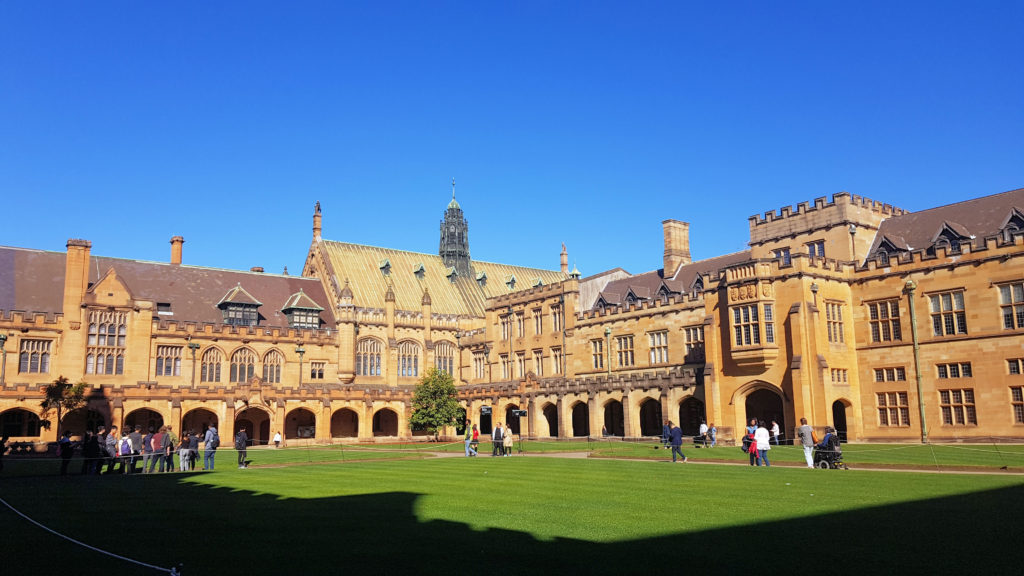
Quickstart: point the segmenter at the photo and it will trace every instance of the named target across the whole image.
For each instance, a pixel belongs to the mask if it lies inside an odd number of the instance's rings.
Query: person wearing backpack
[[[204,470],[213,470],[216,450],[219,445],[219,436],[215,427],[211,425],[207,430],[204,437],[204,446],[205,450],[204,457]]]
[[[239,469],[243,469],[247,468],[247,462],[246,462],[248,438],[244,429],[239,429],[239,430],[235,438],[235,446],[238,456],[238,465]]]
[[[110,474],[115,472],[115,467],[124,463],[118,457],[118,444],[120,436],[117,432],[118,426],[111,426],[105,440],[105,449],[108,457],[106,474]]]
[[[129,434],[127,430],[122,433],[122,437],[118,444],[118,460],[119,458],[123,474],[127,474],[131,473],[132,465],[132,455],[134,451],[134,447],[131,441]]]
[[[152,442],[154,434],[154,428],[150,425],[148,428],[148,433],[142,438],[142,473],[147,474],[151,465],[153,449],[152,448]]]

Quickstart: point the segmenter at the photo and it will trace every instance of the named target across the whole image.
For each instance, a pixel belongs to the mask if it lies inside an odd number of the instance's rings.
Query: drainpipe
[[[925,416],[925,407],[922,386],[922,374],[920,364],[920,349],[917,326],[915,299],[916,284],[912,280],[908,280],[905,285],[905,291],[908,296],[913,345],[914,363],[921,427],[921,443],[927,444],[927,426]]]

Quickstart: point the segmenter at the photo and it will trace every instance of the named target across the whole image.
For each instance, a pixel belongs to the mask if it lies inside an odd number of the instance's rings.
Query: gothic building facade
[[[686,433],[695,433],[702,420],[715,423],[726,441],[751,417],[778,420],[788,435],[802,416],[817,426],[834,425],[851,441],[1021,439],[1024,423],[1024,189],[913,213],[844,192],[750,218],[750,249],[694,262],[690,257],[688,222],[665,220],[663,267],[635,275],[618,268],[584,278],[569,268],[564,244],[556,271],[471,260],[467,219],[454,196],[444,212],[437,255],[324,240],[320,204],[313,213],[313,235],[301,277],[183,265],[183,238],[172,238],[169,263],[145,262],[94,255],[88,240],[69,240],[66,253],[0,247],[0,432],[18,440],[53,440],[57,432],[39,408],[43,386],[61,376],[90,385],[88,405],[67,415],[63,425],[75,433],[99,425],[172,425],[181,430],[217,425],[225,435],[243,427],[259,443],[280,431],[292,442],[371,441],[415,436],[409,424],[412,390],[429,366],[448,371],[455,379],[468,416],[486,432],[499,420],[526,437],[644,436],[659,435],[664,418],[681,422]]]

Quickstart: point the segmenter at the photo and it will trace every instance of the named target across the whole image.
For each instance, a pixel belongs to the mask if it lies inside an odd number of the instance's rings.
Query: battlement
[[[43,326],[51,327],[60,325],[63,319],[63,314],[50,312],[46,313],[38,312],[15,310],[0,310],[0,321],[16,324],[12,328]]]
[[[776,211],[766,212],[762,215],[754,215],[748,218],[752,226],[758,226],[792,218],[796,218],[823,211],[838,209],[849,206],[873,212],[884,218],[909,213],[907,211],[889,204],[845,192],[840,192],[835,194],[829,199],[825,197],[814,198],[812,207],[808,202],[798,203],[795,208],[791,206],[785,206]]]
[[[492,297],[487,300],[486,309],[491,310],[500,309],[512,305],[560,296],[560,295],[578,292],[578,280],[567,279],[560,282],[532,287],[532,288]]]

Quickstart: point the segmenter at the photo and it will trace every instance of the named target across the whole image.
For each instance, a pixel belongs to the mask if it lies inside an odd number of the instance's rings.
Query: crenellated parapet
[[[580,312],[577,316],[579,327],[597,321],[602,321],[608,319],[613,319],[627,315],[633,315],[637,313],[670,311],[670,309],[680,309],[703,308],[704,300],[701,294],[693,295],[687,293],[668,296],[667,301],[655,298],[612,306],[607,306],[602,309],[591,309]]]
[[[813,204],[806,202],[799,203],[795,206],[783,206],[777,211],[766,212],[762,215],[753,215],[749,219],[752,226],[761,226],[787,219],[804,217],[824,211],[837,211],[847,206],[862,209],[875,213],[884,218],[905,214],[909,211],[879,201],[846,192],[840,192],[832,195],[831,199],[824,197],[814,198]]]
[[[11,326],[5,326],[13,329],[30,328],[60,329],[64,317],[62,313],[49,313],[15,310],[4,310],[0,309],[0,321]]]
[[[991,260],[1005,262],[1013,258],[1024,257],[1024,234],[1015,234],[1010,241],[998,236],[988,236],[977,246],[969,242],[961,243],[959,251],[954,251],[948,246],[927,247],[890,254],[885,258],[878,256],[868,259],[853,270],[858,274],[866,274],[873,277],[879,273],[892,274],[905,274],[911,271],[947,267],[954,263],[961,265],[968,262],[981,263]]]

